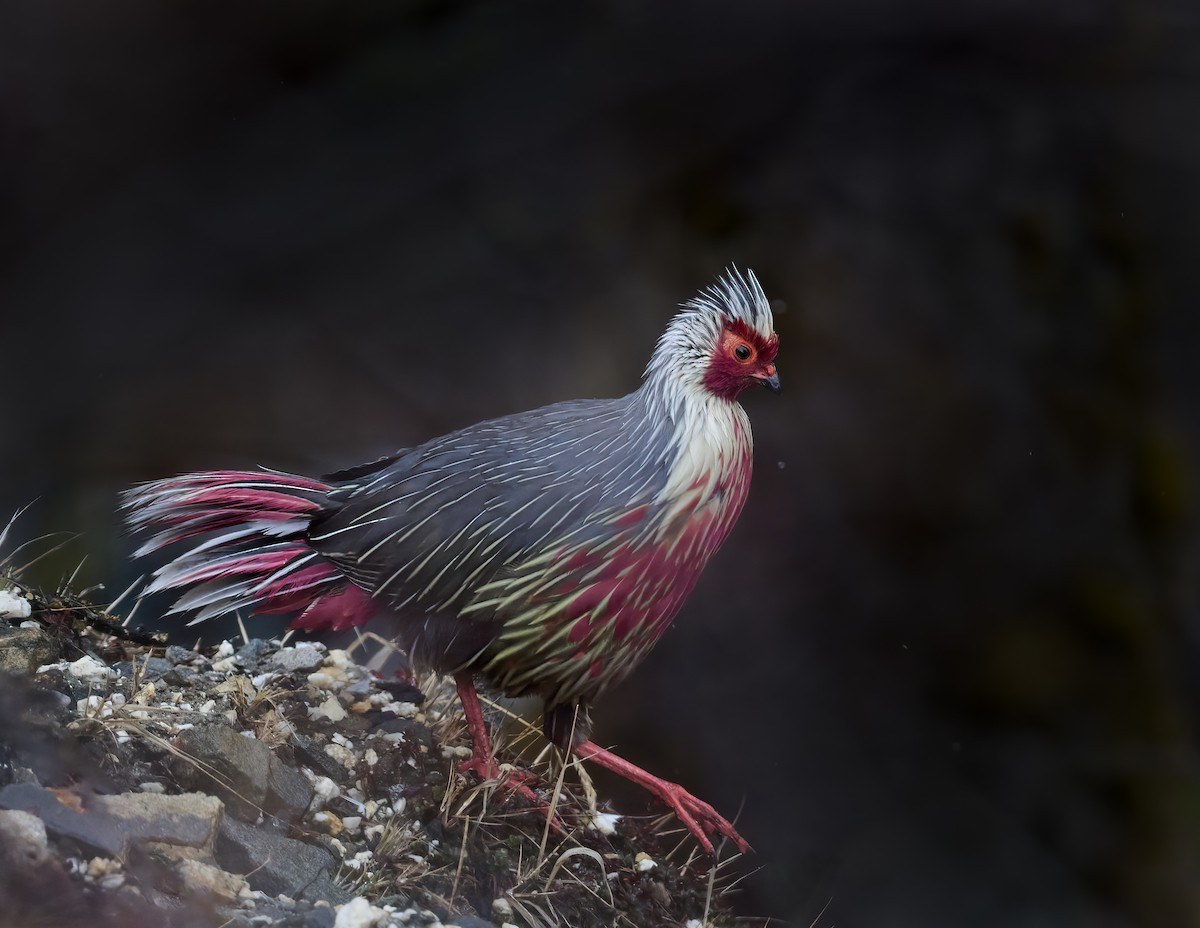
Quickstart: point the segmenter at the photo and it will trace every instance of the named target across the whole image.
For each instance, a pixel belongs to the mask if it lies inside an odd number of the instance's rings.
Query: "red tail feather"
[[[268,614],[302,612],[292,626],[315,630],[348,628],[368,621],[375,610],[369,596],[346,579],[335,567],[307,546],[307,530],[311,519],[322,511],[332,486],[310,478],[270,472],[217,471],[186,475],[145,484],[128,491],[123,504],[131,528],[155,532],[137,553],[143,554],[198,536],[211,535],[159,569],[147,591],[190,588],[170,611],[196,611],[196,622],[242,609]]]

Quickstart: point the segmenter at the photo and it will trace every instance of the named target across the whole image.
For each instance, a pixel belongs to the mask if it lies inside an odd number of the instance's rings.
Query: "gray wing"
[[[313,524],[309,543],[360,585],[395,610],[416,607],[427,612],[459,612],[475,590],[566,536],[579,543],[613,532],[612,515],[652,498],[666,481],[666,460],[639,394],[616,400],[572,401],[475,425],[380,461],[377,468],[340,485],[330,500],[337,507]]]

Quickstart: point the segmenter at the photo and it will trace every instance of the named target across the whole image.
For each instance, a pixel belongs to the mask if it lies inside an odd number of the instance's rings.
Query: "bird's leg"
[[[472,676],[467,672],[455,675],[456,687],[463,709],[472,746],[472,757],[458,766],[460,772],[474,772],[481,780],[502,779],[502,772],[495,759]],[[539,806],[544,803],[525,782],[534,776],[513,770],[504,784],[506,788]]]
[[[730,838],[742,853],[749,852],[749,846],[729,822],[710,805],[694,797],[680,786],[657,777],[590,741],[583,741],[572,749],[582,760],[590,760],[639,785],[663,801],[674,810],[679,819],[710,855],[715,852],[708,835],[715,832]]]

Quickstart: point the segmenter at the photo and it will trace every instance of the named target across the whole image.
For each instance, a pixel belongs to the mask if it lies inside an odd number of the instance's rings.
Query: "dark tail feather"
[[[187,589],[168,612],[196,611],[191,624],[246,608],[255,613],[303,612],[293,625],[310,629],[340,629],[367,622],[373,611],[370,598],[306,543],[308,523],[326,506],[330,485],[310,478],[272,472],[221,471],[192,474],[146,483],[124,493],[122,507],[131,530],[155,532],[135,553],[138,557],[196,536],[212,535],[157,570],[146,592]]]

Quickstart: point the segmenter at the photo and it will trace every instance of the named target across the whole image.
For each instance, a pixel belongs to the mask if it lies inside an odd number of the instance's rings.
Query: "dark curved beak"
[[[769,371],[768,376],[758,378],[759,382],[773,393],[777,395],[781,392],[781,387],[779,377],[774,365],[772,364],[765,370]]]

